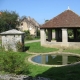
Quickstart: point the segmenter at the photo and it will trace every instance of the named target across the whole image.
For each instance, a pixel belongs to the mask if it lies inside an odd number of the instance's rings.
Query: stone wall
[[[80,49],[80,42],[65,42],[67,43],[61,42],[57,42],[51,41],[53,42],[47,42],[46,40],[45,44],[41,45],[47,47],[62,48],[67,48],[71,49],[69,48],[74,49]]]
[[[23,43],[22,40],[22,35],[3,35],[2,38],[2,47],[5,48],[6,51],[12,49],[10,50],[16,51],[17,51],[17,50],[16,46],[18,42]]]

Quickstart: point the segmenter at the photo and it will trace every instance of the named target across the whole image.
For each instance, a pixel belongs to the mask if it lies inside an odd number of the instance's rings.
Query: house
[[[30,35],[32,35],[36,36],[37,35],[37,31],[39,27],[39,23],[36,22],[33,18],[29,17],[25,18],[24,18],[20,21],[20,25],[19,28],[21,31],[25,31],[29,30],[30,31]]]
[[[57,47],[62,48],[62,47],[65,48],[80,48],[80,36],[79,38],[80,34],[79,32],[80,28],[80,16],[76,14],[76,13],[69,9],[67,10],[66,10],[50,20],[43,24],[40,28],[41,40],[41,44],[42,46],[51,47],[55,47],[59,48]],[[52,40],[52,30],[55,29],[55,41]],[[72,38],[69,36],[68,31],[71,30],[72,30],[73,33]],[[48,35],[47,36],[46,34],[46,29],[48,31]],[[47,37],[47,38],[46,40],[46,35]]]

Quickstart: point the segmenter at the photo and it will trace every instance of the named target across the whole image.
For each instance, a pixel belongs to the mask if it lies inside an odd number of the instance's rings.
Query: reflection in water
[[[33,61],[37,63],[43,64],[56,65],[64,65],[74,63],[80,61],[80,57],[78,56],[73,56],[64,54],[66,55],[52,55],[54,54],[48,55],[49,54],[45,55],[39,55],[35,57],[32,58],[32,62]]]
[[[46,55],[41,55],[41,63],[44,64],[46,63]]]
[[[62,58],[62,64],[64,65],[68,63],[68,56],[67,55],[63,55]]]

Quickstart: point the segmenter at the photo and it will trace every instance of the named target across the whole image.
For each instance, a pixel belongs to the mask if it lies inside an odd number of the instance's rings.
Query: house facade
[[[36,22],[33,18],[27,17],[28,18],[23,18],[20,22],[19,30],[24,31],[30,30],[29,31],[31,36],[32,35],[36,36],[37,35],[37,31],[39,27],[39,23]]]
[[[61,13],[57,16],[48,21],[40,27],[41,40],[41,44],[42,46],[51,47],[58,47],[56,48],[60,47],[63,48],[61,47],[66,48],[80,48],[80,36],[79,38],[80,34],[80,30],[79,32],[80,28],[80,16],[76,14],[76,13],[69,9],[67,10],[65,10],[65,11]],[[53,28],[55,31],[55,41],[52,40],[52,32]],[[70,37],[69,31],[72,30],[72,34]],[[48,31],[48,33],[46,36],[46,31]]]

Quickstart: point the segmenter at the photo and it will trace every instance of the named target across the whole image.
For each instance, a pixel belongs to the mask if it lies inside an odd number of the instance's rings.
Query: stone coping
[[[60,65],[53,65],[41,64],[37,63],[33,61],[32,62],[32,58],[37,56],[41,54],[45,55],[46,54],[58,54],[56,55],[62,54],[66,54],[67,56],[67,54],[71,55],[80,56],[80,54],[73,53],[67,52],[51,52],[47,53],[33,53],[31,54],[35,54],[33,55],[28,58],[28,61],[35,65],[43,66],[52,67],[56,67],[69,66],[79,64],[80,64],[80,60],[79,62],[76,62],[72,64]],[[31,52],[29,53],[30,55],[31,53]]]

